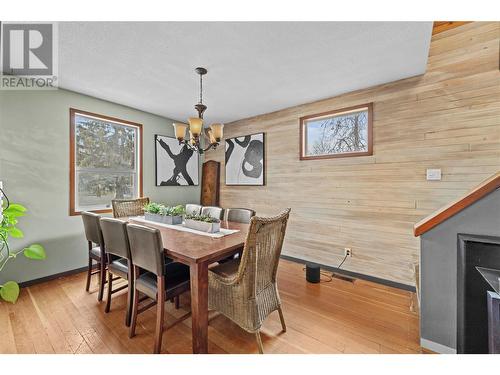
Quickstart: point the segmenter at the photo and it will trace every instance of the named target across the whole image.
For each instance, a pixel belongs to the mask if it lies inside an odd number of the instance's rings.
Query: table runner
[[[147,220],[142,216],[129,217],[131,219],[138,222],[148,223],[180,231],[188,232],[196,234],[210,237],[215,238],[221,238],[225,236],[239,232],[239,230],[235,230],[222,228],[221,227],[220,232],[215,233],[211,233],[203,232],[189,228],[185,227],[183,221],[183,224],[176,225],[172,225],[160,223],[153,221]]]

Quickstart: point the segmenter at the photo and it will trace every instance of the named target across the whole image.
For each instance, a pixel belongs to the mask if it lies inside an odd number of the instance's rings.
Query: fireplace
[[[500,270],[500,237],[483,236],[479,235],[458,234],[457,305],[457,353],[489,353],[488,341],[494,333],[498,334],[498,327],[490,327],[490,336],[488,332],[488,291],[494,292],[493,288],[480,273],[477,267],[491,269]]]

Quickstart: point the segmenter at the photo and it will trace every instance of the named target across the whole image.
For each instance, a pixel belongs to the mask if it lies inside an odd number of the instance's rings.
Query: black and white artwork
[[[156,173],[156,186],[177,186],[198,185],[199,175],[199,161],[198,154],[183,144],[180,145],[177,139],[165,136],[155,135],[155,151]]]
[[[225,171],[226,185],[264,185],[265,167],[264,143],[265,141],[264,132],[256,134],[226,139],[225,158]]]

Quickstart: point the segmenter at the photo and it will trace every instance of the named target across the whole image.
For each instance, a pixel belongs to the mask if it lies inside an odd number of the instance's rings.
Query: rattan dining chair
[[[221,220],[223,216],[223,210],[221,207],[211,206],[203,206],[201,210],[201,215],[204,215],[209,216],[213,218]]]
[[[103,298],[104,286],[106,282],[106,263],[105,247],[100,224],[100,220],[101,216],[95,213],[83,211],[81,215],[84,227],[85,234],[88,244],[88,265],[86,285],[86,291],[88,292],[90,288],[91,276],[95,274],[99,274],[99,282],[98,301],[102,301]],[[97,262],[99,267],[97,271],[92,271],[93,267],[93,261]]]
[[[119,219],[103,217],[100,221],[103,237],[106,244],[106,250],[108,266],[107,277],[108,283],[107,294],[107,298],[105,310],[106,314],[110,311],[112,294],[116,293],[127,288],[127,303],[125,321],[126,326],[130,326],[131,317],[132,297],[133,290],[132,285],[133,280],[132,273],[132,263],[127,228],[127,222]],[[119,287],[113,290],[113,282],[121,278],[127,280],[127,284]]]
[[[186,204],[185,209],[186,214],[193,215],[199,215],[201,212],[202,206],[197,204]]]
[[[134,271],[132,314],[129,336],[134,338],[137,321],[137,315],[155,305],[157,310],[154,353],[160,353],[164,326],[164,311],[165,301],[176,298],[190,289],[190,275],[188,266],[174,261],[166,262],[161,235],[158,229],[128,223],[127,228]],[[139,308],[139,292],[154,300],[145,306]],[[190,312],[175,321],[167,329],[190,316]]]
[[[260,329],[263,322],[271,312],[278,310],[283,332],[286,330],[276,279],[277,270],[290,210],[289,208],[277,216],[268,218],[260,217],[252,217],[246,239],[241,260],[235,259],[216,266],[209,270],[209,309],[216,310],[250,333],[255,333],[260,353],[263,354],[263,346],[260,335]]]
[[[116,199],[112,200],[113,216],[115,218],[125,217],[132,216],[140,216],[144,215],[144,208],[151,200],[147,197],[141,197],[143,198],[131,199]]]

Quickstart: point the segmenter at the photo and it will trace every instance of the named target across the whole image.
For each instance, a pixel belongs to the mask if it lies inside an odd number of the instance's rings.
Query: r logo
[[[30,76],[32,75],[41,76],[53,75],[53,24],[48,24],[4,23],[2,29],[2,74],[22,76]]]

